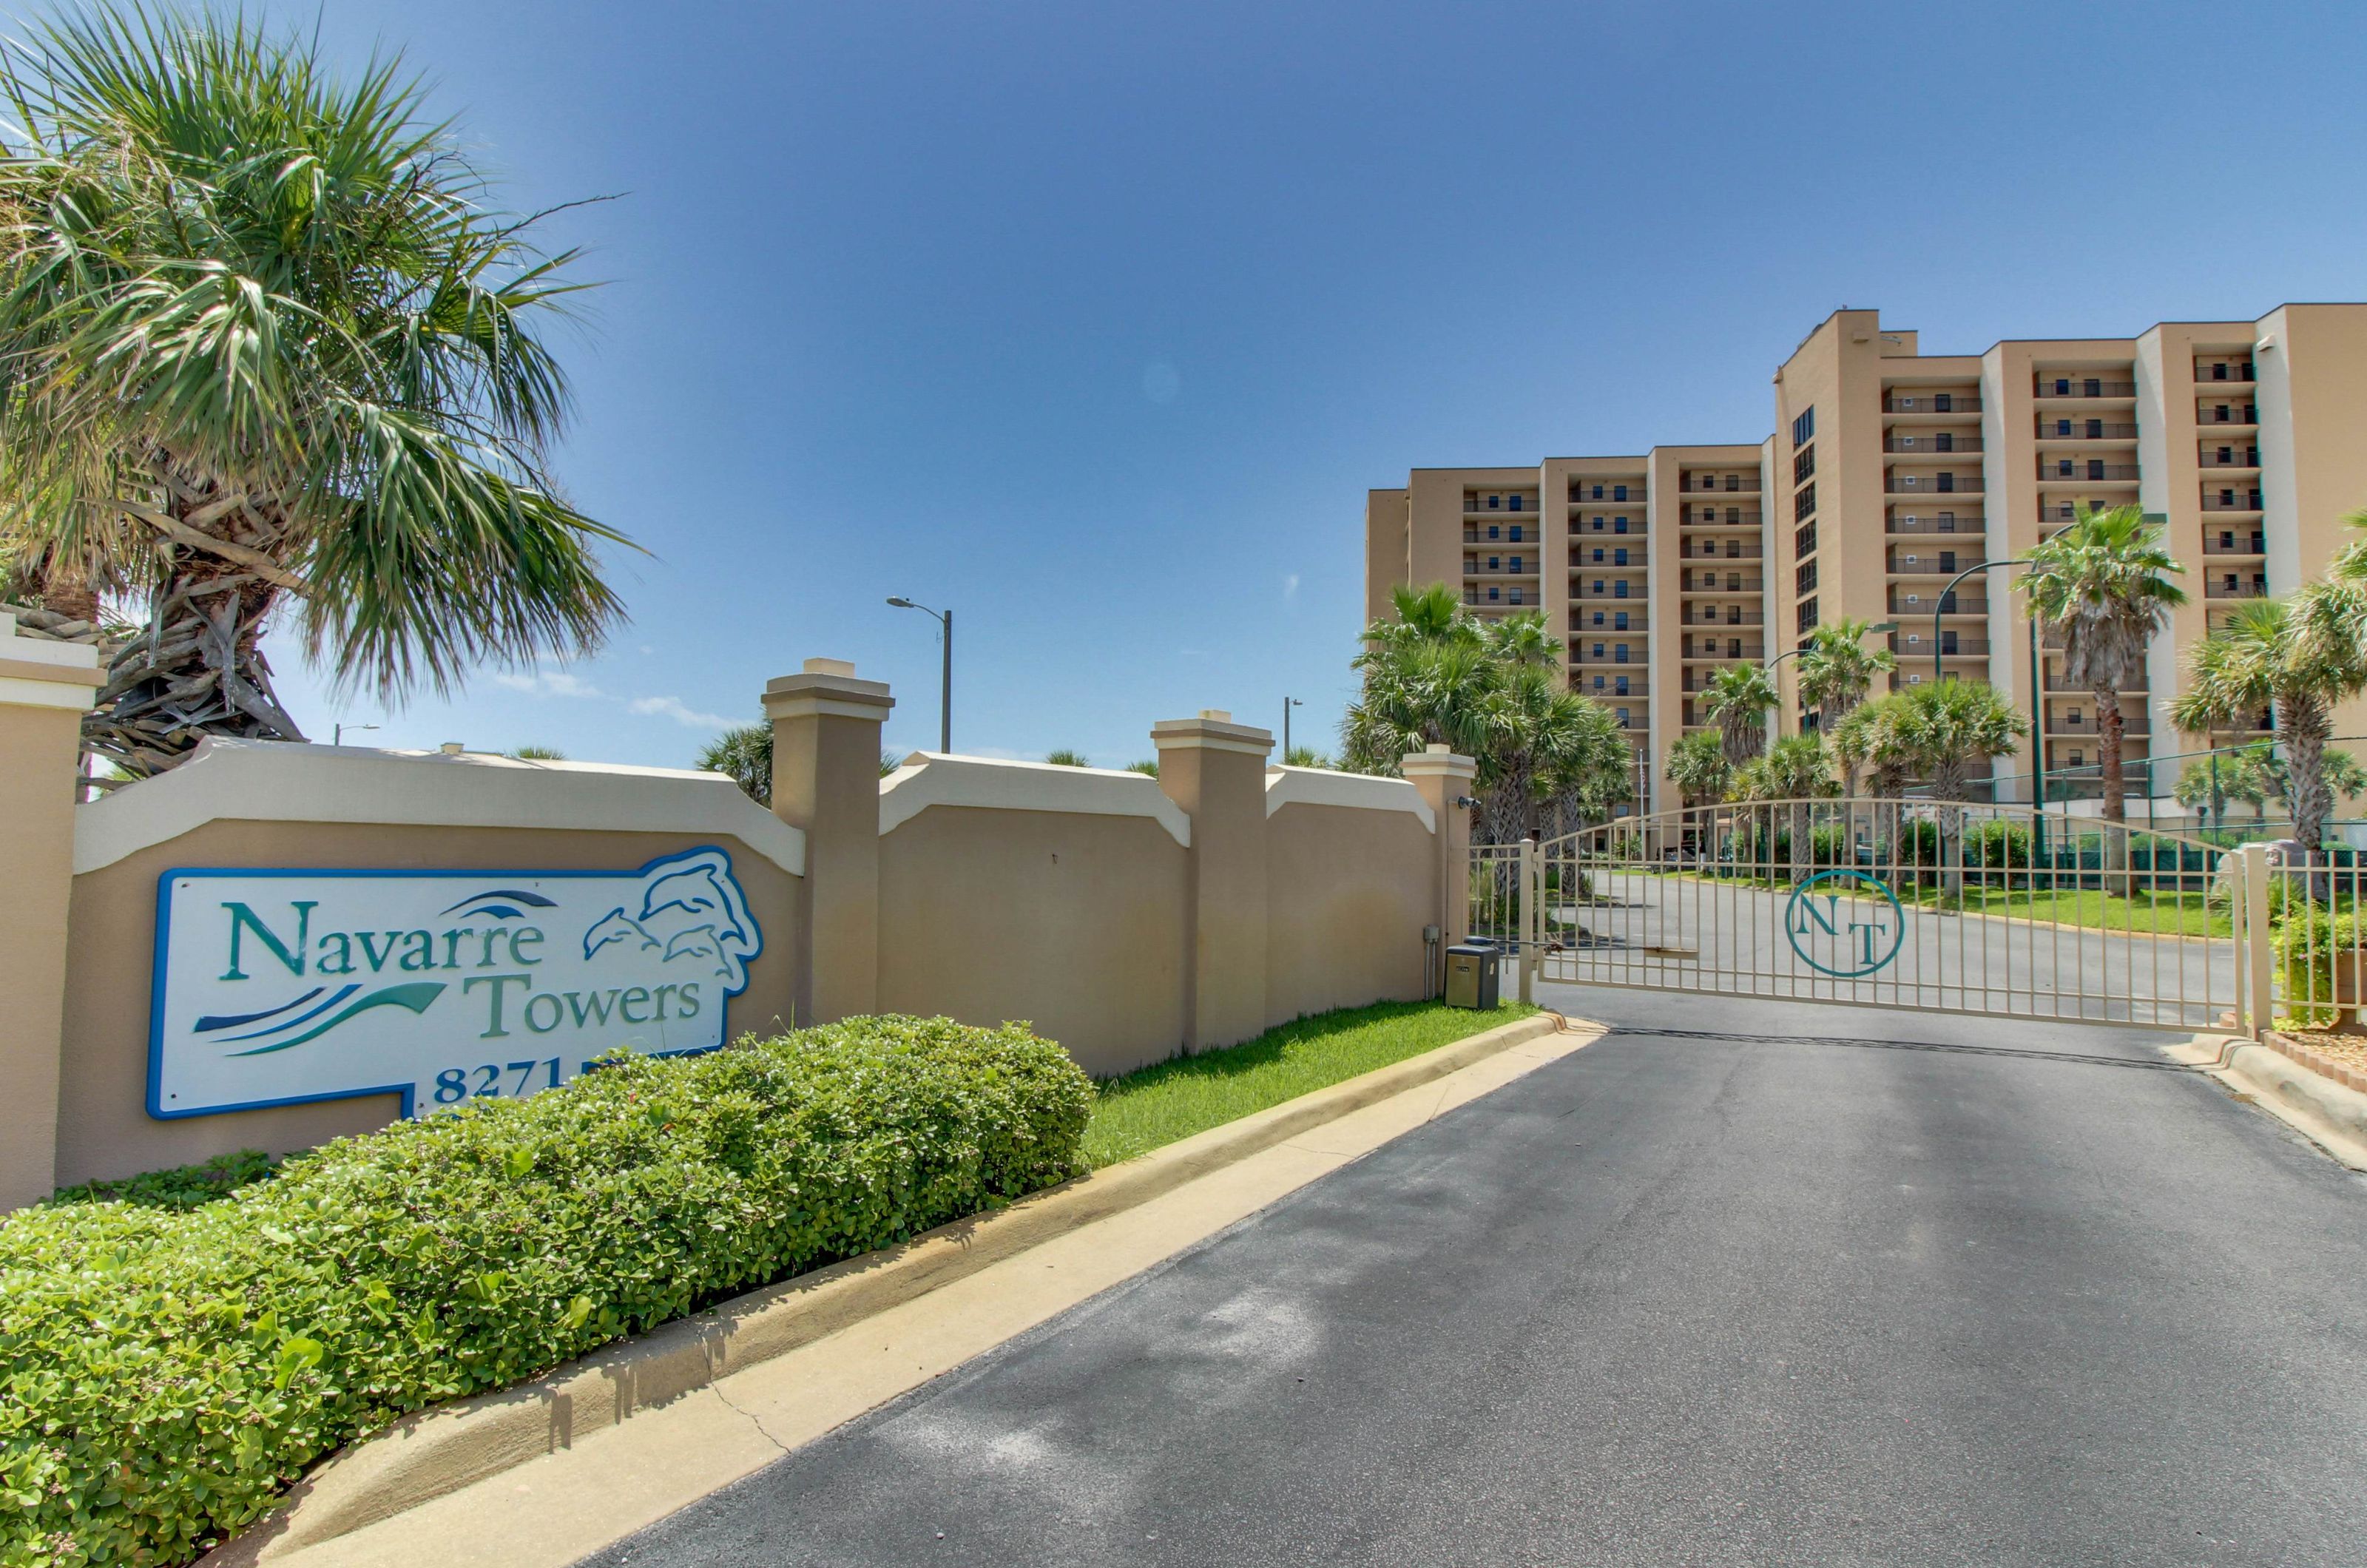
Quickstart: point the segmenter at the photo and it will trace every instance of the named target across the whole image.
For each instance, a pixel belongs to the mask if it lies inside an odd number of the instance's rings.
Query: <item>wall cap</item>
[[[1182,848],[1191,846],[1191,818],[1164,794],[1153,777],[1131,772],[915,751],[896,771],[880,781],[880,832],[884,836],[933,806],[1150,818],[1158,822]]]
[[[1208,710],[1196,718],[1160,721],[1151,727],[1150,737],[1157,750],[1206,749],[1263,756],[1272,750],[1274,738],[1271,730],[1207,716],[1222,710]]]
[[[459,754],[209,738],[186,763],[75,808],[74,872],[79,874],[103,868],[215,820],[239,820],[672,833],[693,837],[730,836],[790,874],[805,874],[805,835],[749,798],[723,774],[685,770],[570,761],[526,761],[489,753]]]
[[[93,646],[17,635],[15,614],[0,610],[0,705],[86,711],[93,690],[104,684],[106,677],[98,663],[98,649]]]
[[[1477,762],[1475,759],[1453,752],[1442,747],[1434,747],[1425,752],[1410,754],[1400,760],[1401,772],[1408,777],[1439,775],[1468,779],[1476,777]]]
[[[763,693],[762,710],[773,721],[822,716],[883,721],[895,704],[889,684],[854,677],[854,666],[846,661],[810,658],[802,671],[772,679]]]
[[[1266,813],[1270,818],[1284,806],[1296,804],[1324,807],[1402,811],[1418,817],[1426,830],[1435,832],[1435,814],[1415,786],[1406,781],[1331,770],[1277,766],[1269,769],[1266,777]]]

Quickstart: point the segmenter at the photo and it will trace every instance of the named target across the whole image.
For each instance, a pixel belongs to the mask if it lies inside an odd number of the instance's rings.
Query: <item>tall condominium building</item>
[[[1989,680],[2029,713],[2036,691],[2044,724],[2000,774],[2090,768],[2099,760],[2092,695],[2064,688],[2057,652],[2035,648],[2008,566],[2074,516],[2078,506],[2135,503],[2162,518],[2191,602],[2175,615],[2123,703],[2131,762],[2230,743],[2269,725],[2209,737],[2172,733],[2161,711],[2183,651],[2239,601],[2288,592],[2322,569],[2350,535],[2342,515],[2367,505],[2367,304],[2285,305],[2253,321],[2160,323],[2132,338],[2001,342],[1980,355],[1923,355],[1913,331],[1882,328],[1874,310],[1840,310],[1808,334],[1775,375],[1775,434],[1754,445],[1659,446],[1634,457],[1553,457],[1532,468],[1416,468],[1403,488],[1370,491],[1366,510],[1367,615],[1387,616],[1394,585],[1448,582],[1483,616],[1540,606],[1568,649],[1570,684],[1617,710],[1637,748],[1648,807],[1666,795],[1659,762],[1677,736],[1707,724],[1695,697],[1722,665],[1776,659],[1818,625],[1848,618],[1894,625],[1895,687],[1941,677]],[[1790,659],[1775,668],[1790,726],[1804,723]],[[2339,734],[2367,733],[2367,707],[2339,715]]]

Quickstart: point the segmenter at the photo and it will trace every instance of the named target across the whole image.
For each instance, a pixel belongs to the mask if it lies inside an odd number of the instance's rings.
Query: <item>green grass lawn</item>
[[[1095,1168],[1110,1165],[1358,1075],[1535,1013],[1538,1010],[1510,1001],[1492,1013],[1427,1003],[1386,1003],[1316,1015],[1284,1025],[1240,1045],[1174,1058],[1104,1082],[1084,1141],[1084,1152]]]

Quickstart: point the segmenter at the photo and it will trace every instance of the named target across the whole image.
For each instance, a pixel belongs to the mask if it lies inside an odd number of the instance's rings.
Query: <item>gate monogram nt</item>
[[[2271,963],[2270,869],[2261,845],[2237,852],[2193,838],[2107,828],[2097,819],[2023,807],[1896,799],[1818,799],[1699,807],[1628,818],[1546,841],[1475,849],[1471,865],[1471,930],[1518,953],[1523,992],[1532,979],[2000,1015],[2258,1032],[2283,987]]]

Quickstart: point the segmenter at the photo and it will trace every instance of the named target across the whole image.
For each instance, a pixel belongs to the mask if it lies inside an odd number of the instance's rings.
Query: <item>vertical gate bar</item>
[[[1523,1005],[1534,1004],[1537,946],[1535,940],[1539,888],[1535,886],[1538,868],[1537,843],[1534,837],[1525,837],[1520,841],[1515,915],[1518,948],[1518,996]]]

